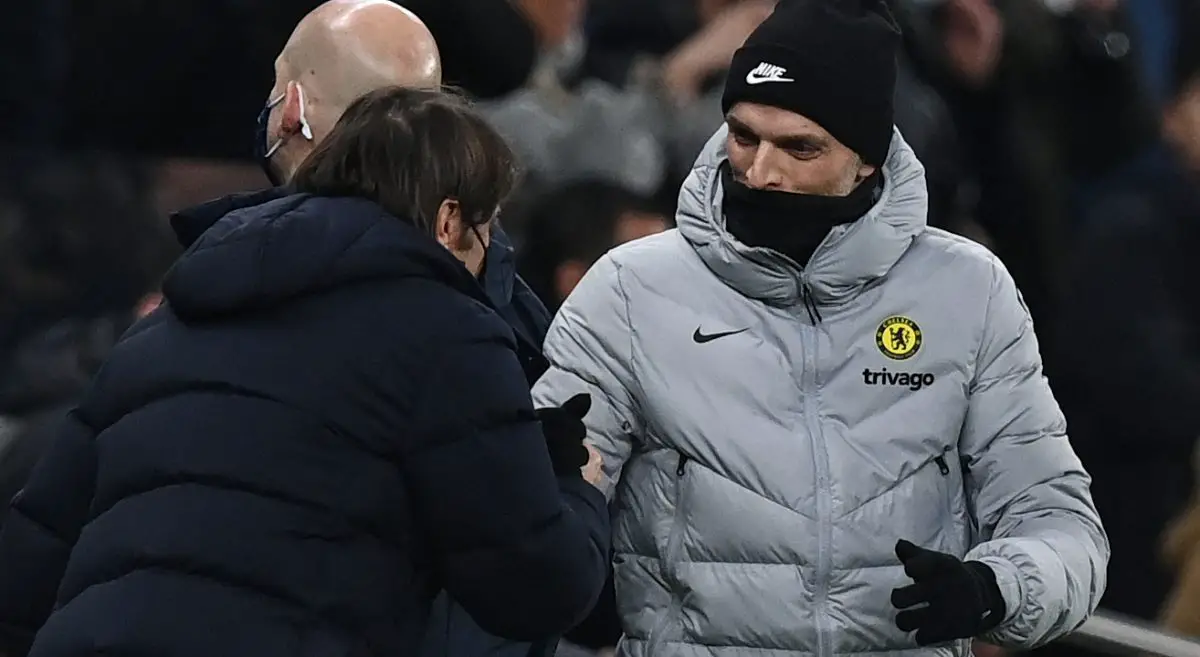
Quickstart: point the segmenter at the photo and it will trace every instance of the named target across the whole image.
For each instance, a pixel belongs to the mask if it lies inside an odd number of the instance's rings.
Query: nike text
[[[784,77],[786,73],[786,69],[766,62],[762,62],[747,74],[745,80],[747,84],[754,85],[769,82],[793,82],[794,80]]]

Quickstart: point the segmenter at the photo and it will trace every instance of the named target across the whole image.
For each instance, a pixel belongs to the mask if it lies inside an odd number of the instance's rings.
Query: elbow
[[[607,580],[610,567],[607,555],[590,545],[585,562],[579,566],[574,585],[551,596],[557,598],[549,622],[554,623],[558,629],[554,634],[561,634],[574,628],[590,614],[599,600]]]
[[[573,559],[557,561],[554,567],[544,570],[539,574],[520,579],[505,577],[506,582],[497,582],[494,590],[477,595],[471,605],[465,599],[460,602],[482,629],[497,637],[514,641],[535,641],[558,637],[578,625],[591,611],[599,599],[607,575],[606,560],[600,552],[594,549]]]
[[[1111,555],[1111,548],[1108,536],[1100,518],[1089,498],[1085,510],[1067,517],[1074,520],[1078,529],[1061,539],[1064,564],[1064,575],[1069,588],[1080,592],[1082,610],[1071,619],[1075,621],[1072,631],[1085,622],[1098,608],[1107,586],[1108,567]],[[1069,550],[1073,538],[1079,548],[1074,551]]]
[[[588,615],[598,600],[608,576],[608,525],[594,526],[568,511],[561,515],[558,521],[525,540],[485,554],[465,555],[447,582],[447,589],[482,629],[498,637],[516,641],[535,641],[559,636],[577,625]]]
[[[520,589],[523,600],[513,607],[524,609],[526,613],[517,613],[505,630],[510,638],[516,640],[535,640],[560,635],[575,627],[591,612],[598,600],[607,577],[607,555],[602,552],[589,540],[586,546],[574,552],[574,558],[562,559],[536,582],[528,582]]]
[[[989,637],[989,642],[1008,648],[1026,650],[1036,648],[1075,631],[1086,622],[1096,609],[1105,589],[1109,549],[1107,540],[1098,522],[1090,515],[1077,523],[1059,523],[1055,529],[1039,532],[1035,535],[1012,536],[981,544],[975,556],[994,568],[1009,611],[1008,619]]]
[[[1111,550],[1107,535],[1102,527],[1097,524],[1094,536],[1095,540],[1095,547],[1091,575],[1092,575],[1088,610],[1084,622],[1098,609],[1102,598],[1107,588],[1108,565],[1110,560]]]
[[[481,627],[495,636],[514,641],[532,642],[561,636],[575,627],[586,618],[598,600],[601,589],[588,590],[578,587],[568,595],[549,593],[544,599],[509,606],[500,614],[489,619],[475,618]],[[525,595],[537,595],[531,591]]]

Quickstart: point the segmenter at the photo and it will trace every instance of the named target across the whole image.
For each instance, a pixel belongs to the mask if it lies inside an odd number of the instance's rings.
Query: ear
[[[460,234],[462,224],[461,209],[459,203],[452,199],[444,199],[438,209],[434,225],[435,237],[439,243],[449,249],[454,250]]]
[[[877,167],[861,162],[856,177],[856,185],[865,180],[875,173]]]
[[[280,129],[282,134],[289,135],[301,134],[309,141],[313,141],[313,133],[306,116],[306,102],[303,87],[294,81],[290,81],[287,86],[281,110],[281,119]]]

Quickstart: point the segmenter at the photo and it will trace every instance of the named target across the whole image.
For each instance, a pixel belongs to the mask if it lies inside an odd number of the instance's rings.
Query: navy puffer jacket
[[[368,201],[293,195],[231,211],[196,240],[164,281],[165,305],[126,333],[11,510],[0,540],[0,652],[21,656],[35,631],[31,655],[42,657],[106,654],[182,657],[324,657],[413,654],[425,629],[430,600],[443,587],[490,633],[515,639],[535,639],[564,632],[589,610],[604,583],[609,528],[603,497],[579,478],[555,480],[511,332],[474,278],[441,246]]]

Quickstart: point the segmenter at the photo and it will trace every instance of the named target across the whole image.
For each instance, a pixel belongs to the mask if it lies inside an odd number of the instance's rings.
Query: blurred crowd
[[[1047,373],[1070,422],[1071,441],[1093,476],[1093,494],[1113,544],[1105,607],[1200,636],[1200,507],[1190,508],[1200,424],[1200,293],[1192,260],[1200,248],[1200,0],[894,0],[893,9],[906,34],[896,101],[898,127],[926,166],[930,189],[930,223],[987,244],[1008,264],[1038,325]],[[156,302],[157,282],[179,251],[165,217],[195,202],[267,185],[253,158],[255,118],[273,81],[271,63],[293,27],[319,0],[37,0],[0,24],[0,499],[12,497],[45,443],[46,424],[71,405],[121,331]],[[736,48],[773,9],[773,0],[399,0],[423,18],[439,41],[447,81],[468,93],[519,154],[524,172],[520,193],[502,215],[522,276],[552,312],[599,257],[613,246],[672,227],[676,193],[700,148],[722,121],[720,101],[724,70]],[[572,638],[591,648],[611,645],[614,621],[601,611]]]

